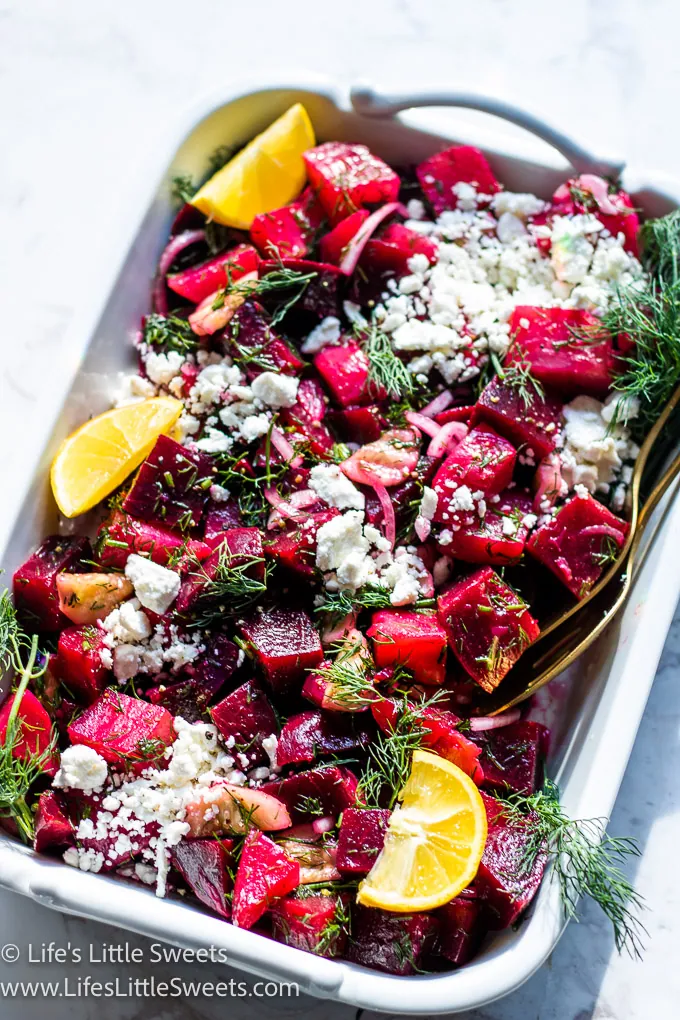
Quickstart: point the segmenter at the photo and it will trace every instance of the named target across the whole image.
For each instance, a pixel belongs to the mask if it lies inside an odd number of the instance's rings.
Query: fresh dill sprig
[[[189,174],[175,176],[172,181],[172,196],[174,201],[179,205],[183,205],[190,202],[196,193],[197,189],[190,175]]]
[[[220,551],[217,567],[213,576],[208,575],[202,565],[197,564],[196,568],[189,576],[203,582],[200,593],[194,605],[192,613],[193,619],[187,626],[206,628],[218,622],[226,615],[233,615],[253,605],[260,597],[266,593],[269,570],[265,566],[264,579],[253,576],[253,569],[264,562],[261,557],[251,556],[234,556],[224,544]]]
[[[536,399],[545,402],[545,392],[541,383],[532,375],[531,366],[522,349],[518,347],[519,360],[507,365],[501,365],[493,351],[490,356],[493,365],[500,380],[516,392],[526,409],[532,407]]]
[[[199,344],[199,337],[192,331],[191,327],[187,321],[172,315],[166,316],[154,313],[145,316],[142,334],[143,342],[152,347],[162,347],[164,351],[176,351],[185,355],[195,351]]]
[[[340,642],[335,659],[309,671],[319,675],[331,685],[330,695],[333,701],[338,703],[350,711],[357,710],[369,705],[377,698],[367,671],[369,660],[360,642]]]
[[[308,286],[318,275],[315,270],[306,273],[281,266],[260,279],[234,282],[228,281],[226,288],[218,293],[216,300],[224,302],[224,297],[229,294],[241,294],[251,298],[260,298],[290,292],[287,297],[283,296],[271,311],[271,325],[275,326],[282,321],[291,308],[302,298]]]
[[[39,665],[37,634],[30,638],[25,634],[19,622],[8,592],[4,591],[0,599],[0,669],[3,674],[11,670],[20,677],[14,694],[14,698],[7,721],[5,739],[0,748],[0,816],[13,819],[23,840],[28,843],[32,841],[34,833],[34,817],[26,799],[34,782],[43,771],[53,752],[54,739],[42,754],[26,754],[19,758],[14,756],[14,751],[23,738],[19,717],[21,702],[30,682],[38,680],[45,673],[45,665]]]
[[[400,400],[413,395],[416,388],[414,378],[405,365],[394,351],[390,337],[381,331],[374,322],[367,326],[354,327],[369,363],[367,386],[376,395],[384,390],[392,400]]]
[[[653,277],[672,287],[680,283],[680,210],[676,210],[666,216],[647,221],[643,224],[639,235],[642,248],[642,261],[645,268]]]
[[[619,953],[626,949],[631,956],[640,958],[643,947],[643,936],[647,934],[637,915],[644,906],[643,900],[620,869],[628,857],[640,856],[640,849],[633,838],[615,838],[607,836],[603,819],[574,820],[568,817],[559,803],[559,788],[551,780],[546,780],[543,789],[531,795],[511,794],[500,800],[509,819],[524,823],[531,816],[532,833],[523,861],[523,871],[528,874],[541,854],[547,853],[558,880],[562,902],[567,918],[577,918],[579,901],[584,895],[592,898],[612,923],[616,947]]]
[[[236,147],[228,144],[224,144],[217,147],[211,155],[209,159],[206,179],[210,179],[213,175],[223,168],[230,160],[236,151]]]
[[[390,593],[388,589],[375,585],[368,584],[352,592],[346,591],[333,592],[325,591],[319,596],[319,600],[314,612],[327,614],[335,621],[339,621],[358,609],[378,609],[391,607]]]

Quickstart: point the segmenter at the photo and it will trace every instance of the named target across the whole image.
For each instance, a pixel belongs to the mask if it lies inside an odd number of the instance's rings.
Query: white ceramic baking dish
[[[79,366],[68,393],[54,393],[54,420],[41,461],[26,476],[24,492],[17,497],[16,522],[0,562],[9,574],[58,523],[47,480],[47,466],[61,439],[89,415],[108,408],[115,376],[135,365],[128,339],[149,307],[150,282],[173,215],[169,183],[179,171],[201,177],[210,153],[220,144],[242,145],[297,100],[306,105],[320,140],[341,139],[364,142],[392,164],[418,162],[451,140],[470,140],[459,132],[433,133],[393,116],[402,109],[421,106],[466,106],[497,114],[533,131],[556,148],[578,171],[612,171],[618,164],[597,159],[539,121],[495,101],[467,95],[404,97],[388,101],[363,88],[350,94],[317,81],[311,84],[232,89],[208,98],[180,124],[149,177],[138,175],[144,186],[138,201],[120,210],[125,227],[119,248],[111,241],[112,258],[96,300],[74,324],[64,345],[65,355]],[[491,939],[477,958],[458,972],[400,979],[350,964],[321,959],[236,928],[184,903],[158,899],[147,889],[109,878],[78,872],[56,861],[40,857],[8,837],[0,837],[0,884],[59,911],[90,917],[186,947],[220,947],[234,965],[256,975],[297,982],[301,991],[371,1009],[423,1015],[460,1011],[483,1005],[516,989],[542,964],[564,929],[555,884],[545,881],[528,920],[516,931],[506,931]],[[680,501],[668,510],[621,617],[579,663],[550,687],[548,712],[559,706],[549,771],[560,779],[566,809],[575,817],[610,816],[680,589]],[[501,181],[511,190],[531,191],[547,198],[568,171],[490,148],[489,157]],[[680,203],[680,184],[624,173],[624,184],[647,215],[662,215]]]

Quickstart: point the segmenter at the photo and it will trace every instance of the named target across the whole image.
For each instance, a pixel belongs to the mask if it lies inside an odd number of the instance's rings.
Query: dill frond
[[[357,327],[355,331],[369,362],[367,387],[376,395],[384,390],[392,400],[402,400],[413,395],[416,387],[414,378],[405,365],[394,351],[390,337],[382,331],[373,323],[366,327]]]
[[[162,348],[164,352],[175,351],[184,355],[196,351],[199,345],[199,338],[192,330],[187,321],[171,315],[167,316],[153,313],[146,316],[142,333],[142,340],[149,346]]]
[[[253,568],[262,563],[264,558],[252,556],[246,557],[241,555],[233,556],[223,544],[214,576],[209,576],[201,564],[197,564],[195,569],[190,575],[204,582],[192,611],[193,619],[188,623],[189,627],[207,628],[219,622],[225,616],[234,615],[253,605],[266,593],[269,572],[267,564],[263,581],[252,576]]]

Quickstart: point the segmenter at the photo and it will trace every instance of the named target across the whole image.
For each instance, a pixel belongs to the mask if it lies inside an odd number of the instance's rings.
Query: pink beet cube
[[[574,497],[556,512],[554,517],[535,531],[529,540],[527,548],[531,555],[554,573],[579,600],[585,597],[603,573],[617,557],[628,533],[629,524],[617,517],[591,496],[587,495]]]
[[[217,914],[228,919],[231,913],[228,896],[232,887],[231,869],[233,861],[232,849],[234,841],[223,838],[219,840],[199,838],[199,839],[184,840],[172,848],[171,853],[172,864],[180,873],[190,888],[199,900]]]
[[[181,534],[164,527],[133,518],[116,510],[99,528],[97,545],[101,566],[123,569],[130,554],[144,555],[162,566],[172,565],[174,569],[184,572],[198,561],[205,560],[210,553],[210,546],[205,542],[187,538]]]
[[[210,709],[211,718],[225,740],[234,739],[233,752],[245,754],[251,766],[267,760],[267,755],[262,745],[264,739],[278,732],[278,724],[272,707],[262,690],[254,680],[250,680],[234,691]]]
[[[305,257],[308,253],[316,231],[322,222],[323,212],[311,188],[306,188],[299,200],[287,206],[256,216],[250,228],[250,238],[265,258]]]
[[[499,493],[508,486],[512,478],[517,454],[515,448],[505,439],[490,429],[484,428],[473,428],[437,470],[432,485],[439,498],[434,520],[449,524],[459,522],[469,505],[469,499],[457,495],[458,489],[466,487],[470,493],[481,492],[485,497]]]
[[[355,874],[366,874],[371,870],[383,848],[391,811],[386,809],[371,809],[347,808],[343,813],[339,834],[336,864],[339,870]]]
[[[167,283],[169,288],[192,303],[197,304],[229,283],[235,283],[246,274],[257,270],[260,259],[254,248],[248,245],[239,245],[230,251],[222,253],[200,264],[167,276]]]
[[[501,189],[486,158],[480,150],[471,146],[451,146],[420,164],[415,171],[424,194],[438,215],[445,210],[457,208],[459,199],[454,190],[455,185],[461,183],[471,184],[480,195],[491,196]]]
[[[40,546],[15,573],[13,579],[13,589],[15,605],[18,613],[31,630],[56,631],[71,623],[60,611],[56,580],[58,572],[76,569],[80,560],[91,557],[90,542],[84,537],[65,538],[60,536],[52,536],[45,539]]]
[[[332,412],[329,416],[329,420],[332,426],[343,441],[355,442],[361,445],[378,440],[386,427],[386,421],[377,405],[369,405],[364,407],[350,407]]]
[[[232,900],[232,923],[238,927],[250,928],[258,921],[275,900],[293,891],[299,885],[300,871],[299,864],[288,859],[282,850],[268,837],[256,829],[251,829],[246,836],[237,871]]]
[[[92,747],[110,763],[119,767],[139,771],[150,766],[161,767],[166,747],[174,742],[176,735],[171,714],[165,709],[119,692],[108,689],[68,727],[68,734],[73,744],[83,744]]]
[[[198,451],[190,451],[168,436],[162,435],[158,439],[152,451],[142,465],[123,503],[123,510],[131,516],[156,523],[169,528],[177,527],[184,531],[200,522],[213,476],[212,458]]]
[[[314,577],[316,570],[315,560],[316,546],[316,536],[320,527],[339,514],[338,509],[331,508],[311,513],[299,522],[287,520],[282,528],[278,528],[267,533],[265,553],[282,566],[299,575],[306,577]]]
[[[517,562],[523,553],[529,532],[528,521],[535,523],[535,518],[532,514],[532,498],[527,494],[517,490],[508,490],[501,494],[499,503],[489,502],[482,518],[476,510],[461,515],[458,530],[449,531],[446,543],[439,546],[444,554],[469,563],[497,565],[501,566]]]
[[[538,637],[539,628],[521,597],[488,566],[451,584],[438,598],[438,618],[447,631],[449,644],[454,654],[468,674],[486,691],[493,691],[525,650]]]
[[[401,665],[410,671],[417,682],[425,684],[440,684],[444,682],[446,673],[447,634],[434,613],[422,613],[406,610],[388,609],[375,612],[367,635],[372,641],[373,656],[378,669]]]
[[[190,571],[182,582],[174,607],[178,613],[183,614],[195,611],[203,600],[210,597],[209,591],[205,590],[211,581],[218,576],[221,564],[234,568],[247,566],[247,574],[257,581],[263,581],[265,574],[264,555],[261,533],[257,527],[251,528],[233,528],[224,532],[220,541],[204,562]]]
[[[396,201],[400,188],[400,178],[386,163],[371,153],[365,145],[339,142],[327,142],[307,151],[303,156],[310,184],[332,222],[336,223],[356,210],[366,205]]]
[[[342,344],[327,346],[314,356],[314,365],[331,392],[335,401],[343,407],[355,404],[366,403],[370,398],[368,382],[369,364],[366,354],[353,340]]]
[[[612,385],[615,373],[616,361],[611,337],[603,334],[600,322],[591,312],[581,309],[541,308],[530,306],[516,306],[509,321],[513,341],[505,360],[505,367],[524,362],[529,364],[532,374],[538,381],[568,398],[585,393],[603,400]],[[581,331],[585,337],[577,336]]]
[[[561,424],[561,402],[554,397],[529,386],[526,392],[527,399],[523,399],[518,389],[503,382],[496,376],[484,389],[472,411],[472,424],[485,423],[507,439],[518,449],[528,455],[531,450],[535,461],[541,460],[555,448],[555,439],[559,432]]]
[[[340,920],[346,916],[347,897],[323,891],[317,895],[289,896],[279,900],[272,906],[272,933],[275,939],[288,945],[328,958],[342,956],[346,944],[347,936],[346,925]]]
[[[53,672],[77,698],[85,703],[90,704],[97,699],[106,686],[110,676],[108,669],[101,664],[101,652],[104,647],[103,640],[104,632],[94,626],[67,627],[59,636],[57,655],[52,664]]]
[[[411,975],[418,972],[426,961],[429,952],[433,950],[439,928],[438,918],[432,913],[395,914],[373,908],[358,906],[353,912],[352,939],[348,948],[347,959],[364,966],[400,976]]]
[[[27,689],[22,696],[17,715],[16,740],[12,748],[12,757],[18,760],[25,760],[34,756],[45,756],[42,771],[53,776],[57,771],[58,756],[55,752],[47,754],[52,744],[52,720],[43,705],[33,693]],[[0,709],[0,743],[5,744],[7,740],[9,718],[16,695],[11,693],[4,701]]]
[[[388,272],[399,275],[403,275],[409,272],[408,261],[416,254],[424,254],[430,262],[434,262],[438,248],[437,242],[401,224],[393,223],[387,226],[379,236],[368,241],[361,262],[373,272]]]
[[[305,365],[297,353],[283,338],[271,324],[269,315],[263,307],[253,300],[248,300],[235,313],[226,331],[226,338],[229,342],[230,353],[238,355],[240,350],[256,355],[258,360],[271,370],[278,371],[288,375],[296,375]],[[253,363],[245,366],[246,373],[251,380],[262,371],[263,367]]]
[[[302,681],[308,671],[318,665],[324,657],[319,636],[309,616],[302,610],[274,609],[265,613],[259,613],[240,623],[240,629],[273,690],[279,693],[290,689]]]
[[[358,783],[354,774],[346,767],[329,765],[292,775],[282,780],[267,783],[262,788],[264,792],[270,794],[285,804],[294,823],[311,821],[315,818],[330,815],[337,815],[355,803]]]

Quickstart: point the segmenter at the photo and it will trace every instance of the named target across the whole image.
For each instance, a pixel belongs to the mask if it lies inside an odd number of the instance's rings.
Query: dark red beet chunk
[[[336,431],[339,437],[343,441],[355,442],[363,445],[377,440],[385,429],[387,423],[376,404],[363,407],[349,407],[342,410],[334,411],[329,414],[329,420],[331,425]]]
[[[110,689],[105,691],[97,701],[83,712],[67,729],[72,744],[83,744],[92,747],[110,763],[120,767],[132,768],[138,771],[149,766],[162,767],[164,751],[175,739],[173,717],[163,708]]]
[[[379,237],[370,239],[366,245],[362,259],[362,264],[370,272],[390,272],[400,276],[409,272],[408,261],[416,254],[424,254],[432,263],[436,257],[438,246],[433,240],[401,224],[393,223],[388,225]]]
[[[169,711],[172,716],[180,716],[186,721],[190,723],[205,721],[205,711],[209,698],[204,690],[192,681],[182,681],[171,684],[162,684],[156,687],[148,688],[143,695],[151,704],[160,706]]]
[[[275,900],[293,891],[299,885],[300,871],[299,864],[288,859],[282,850],[270,839],[258,830],[251,829],[246,837],[235,880],[232,903],[232,923],[238,927],[250,928],[255,924]]]
[[[357,906],[353,913],[352,938],[346,955],[347,959],[374,969],[401,976],[412,975],[421,969],[429,952],[434,946],[439,928],[439,921],[433,913],[394,914],[370,907]]]
[[[231,913],[229,904],[228,895],[232,887],[232,881],[229,869],[233,860],[231,852],[233,840],[194,839],[182,841],[171,849],[171,861],[199,900],[217,914],[228,919]]]
[[[538,637],[539,628],[522,599],[488,566],[450,585],[440,596],[438,602],[439,620],[447,630],[449,645],[466,672],[486,691],[493,691],[528,646]]]
[[[499,729],[475,734],[477,741],[482,747],[482,762],[484,770],[484,782],[486,787],[506,794],[509,790],[530,796],[542,782],[542,753],[547,741],[547,730],[541,725],[532,721],[524,720]]]
[[[296,375],[305,364],[271,325],[268,314],[263,307],[253,300],[248,300],[237,310],[225,331],[225,338],[232,354],[239,355],[239,349],[254,355],[271,370],[279,371],[288,375]],[[246,373],[251,380],[264,369],[253,363],[245,366]]]
[[[525,522],[528,515],[532,514],[532,497],[516,490],[509,490],[501,494],[500,503],[488,502],[485,514],[481,518],[476,511],[459,515],[461,520],[458,530],[449,531],[450,541],[440,545],[441,551],[447,555],[469,563],[497,565],[501,566],[516,562],[522,555],[530,529]],[[533,515],[528,520],[535,522]]]
[[[483,930],[480,924],[481,901],[469,890],[464,890],[463,893],[437,911],[437,915],[440,925],[438,944],[438,953],[456,966],[460,966],[468,961],[475,953],[483,934]]]
[[[447,634],[434,613],[422,613],[396,609],[376,611],[373,616],[371,626],[366,633],[372,640],[373,656],[378,669],[402,665],[411,672],[417,682],[425,684],[440,684],[444,682],[446,671]]]
[[[484,776],[479,760],[482,753],[481,747],[459,731],[458,727],[461,721],[453,712],[432,706],[418,711],[419,724],[422,729],[422,742],[424,747],[455,764],[474,780],[478,786],[482,783]],[[382,699],[371,704],[371,712],[381,730],[388,734],[394,730],[398,717],[399,711],[397,703],[392,699]]]
[[[267,533],[265,552],[283,566],[297,574],[311,578],[315,573],[316,536],[320,527],[339,514],[338,509],[330,508],[301,517],[299,522],[287,520],[282,530],[277,528]]]
[[[458,205],[458,198],[453,190],[454,186],[459,183],[467,183],[474,186],[478,194],[492,195],[500,190],[500,186],[493,173],[486,158],[480,150],[471,146],[452,146],[431,157],[416,168],[416,173],[423,192],[437,215],[448,209],[455,209]]]
[[[532,375],[540,382],[566,397],[587,394],[603,400],[612,385],[615,373],[615,356],[611,336],[602,334],[601,322],[590,312],[582,309],[542,308],[530,306],[516,306],[509,321],[513,342],[504,361],[505,367],[524,362],[530,366]],[[584,332],[584,338],[577,336],[575,332]],[[602,336],[598,343],[592,338]]]
[[[432,485],[439,498],[434,520],[446,523],[453,521],[457,524],[465,511],[457,509],[461,499],[456,497],[457,489],[466,485],[470,493],[481,492],[486,496],[500,493],[511,482],[517,454],[515,449],[508,441],[485,427],[472,429],[443,463],[434,476]]]
[[[331,221],[335,223],[364,205],[396,201],[400,188],[400,180],[397,174],[384,162],[372,154],[365,145],[337,142],[328,142],[307,151],[303,156],[310,184],[317,195]]]
[[[239,655],[239,650],[235,643],[229,639],[224,634],[218,633],[205,640],[206,649],[198,658],[184,668],[184,672],[203,693],[202,703],[206,704],[232,677],[238,667]]]
[[[277,272],[282,268],[305,274],[315,274],[306,285],[301,297],[296,303],[296,309],[314,314],[318,319],[337,314],[339,301],[339,279],[342,275],[338,267],[328,263],[319,263],[303,259],[287,258],[280,261],[264,261],[260,268],[260,276],[264,277],[272,272]],[[277,303],[286,298],[284,292],[278,292],[276,296]],[[296,285],[298,292],[300,285]]]
[[[51,850],[63,850],[75,843],[74,827],[64,811],[56,793],[52,791],[46,791],[40,795],[35,820],[34,850],[41,853]]]
[[[366,354],[353,340],[343,344],[323,348],[314,358],[315,367],[329,388],[335,401],[343,407],[364,402],[370,399],[368,382],[369,364]]]
[[[343,812],[341,826],[339,832],[336,866],[342,871],[354,874],[367,874],[373,866],[384,845],[385,836],[391,811],[386,809],[370,809],[348,808]]]
[[[513,924],[530,903],[538,889],[546,864],[546,854],[539,853],[530,870],[526,871],[526,854],[532,835],[533,818],[529,815],[526,821],[512,821],[504,814],[502,805],[492,797],[482,793],[488,821],[488,834],[475,885],[485,903],[486,924],[493,930],[505,928]]]
[[[342,956],[347,940],[346,926],[342,922],[346,909],[346,903],[336,894],[322,892],[318,895],[298,897],[286,897],[279,900],[272,906],[272,932],[275,939],[288,945],[327,958]]]
[[[103,632],[95,626],[67,627],[59,636],[57,656],[51,665],[54,673],[78,699],[86,704],[90,704],[97,699],[106,686],[110,676],[109,671],[102,664],[100,654],[103,648]]]
[[[269,793],[284,803],[288,809],[294,823],[312,820],[317,817],[338,814],[354,804],[358,785],[356,777],[348,768],[340,766],[324,766],[291,776],[285,779],[267,783],[262,788],[264,792]]]
[[[243,523],[238,503],[234,497],[230,497],[226,502],[220,504],[210,503],[206,511],[204,525],[204,542],[213,550],[222,540],[225,532],[231,529],[241,527]]]
[[[92,557],[88,539],[84,537],[65,538],[60,536],[52,536],[45,539],[39,547],[15,573],[13,577],[14,602],[19,615],[29,625],[31,630],[56,631],[71,623],[60,611],[56,580],[57,574],[62,571],[76,569],[80,561]]]
[[[240,245],[230,251],[222,253],[214,258],[185,270],[167,275],[167,283],[169,288],[192,303],[198,304],[205,298],[231,283],[235,283],[245,275],[257,269],[260,259],[254,248],[248,245]]]
[[[205,590],[218,575],[222,565],[237,568],[247,565],[247,574],[257,581],[263,581],[265,575],[264,554],[260,530],[256,528],[234,528],[224,532],[221,540],[207,559],[199,566],[193,569],[183,580],[174,607],[178,613],[183,614],[195,611],[203,599],[210,597],[210,592]]]
[[[273,690],[279,693],[287,690],[303,680],[307,670],[312,669],[322,661],[323,655],[319,636],[307,614],[301,610],[274,609],[269,612],[258,614],[241,623],[240,628],[243,636],[250,646]]]
[[[102,566],[123,569],[131,552],[146,556],[156,563],[165,566],[172,563],[173,569],[185,572],[193,562],[204,560],[210,553],[210,546],[206,542],[190,539],[165,527],[135,519],[119,511],[115,511],[99,528],[97,545],[99,552],[99,561]]]
[[[262,745],[264,739],[278,732],[278,725],[274,711],[264,693],[254,680],[250,680],[237,689],[210,709],[211,718],[225,740],[234,739],[233,752],[246,755],[252,765],[268,760]]]
[[[306,188],[299,200],[289,205],[255,217],[250,229],[250,237],[265,258],[303,257],[307,255],[316,230],[322,222],[323,212],[311,188]]]
[[[527,548],[531,555],[554,573],[579,600],[585,597],[605,570],[616,558],[625,541],[629,528],[628,523],[615,516],[604,506],[589,495],[572,497],[550,521],[536,530],[527,543]]]
[[[45,755],[51,745],[52,721],[47,711],[38,699],[30,690],[26,690],[22,696],[17,716],[16,741],[12,749],[12,757],[18,760],[25,760],[32,757]],[[3,703],[0,709],[0,743],[6,743],[9,717],[16,696],[12,693]],[[44,759],[42,771],[50,775],[55,775],[59,756],[55,752]]]
[[[212,478],[212,459],[199,451],[189,451],[169,437],[164,435],[159,437],[152,451],[142,465],[123,503],[123,510],[135,517],[161,524],[166,527],[179,527],[183,530],[196,525],[201,519]]]
[[[546,394],[540,395],[530,387],[527,392],[529,403],[523,399],[517,388],[505,384],[495,376],[482,392],[472,411],[471,421],[473,425],[483,422],[491,426],[524,453],[533,452],[536,461],[543,459],[555,448],[555,438],[559,433],[561,422],[561,402],[554,397]]]
[[[372,732],[364,719],[356,718],[348,713],[332,713],[317,711],[306,711],[290,717],[282,728],[279,738],[276,755],[277,763],[281,767],[292,764],[296,765],[314,762],[318,757],[333,754],[343,754],[365,748],[371,742]]]
[[[296,402],[292,407],[283,409],[280,420],[284,426],[291,426],[307,438],[310,445],[310,452],[319,457],[327,457],[334,444],[333,437],[323,422],[326,412],[328,399],[318,379],[304,379],[300,382]]]

